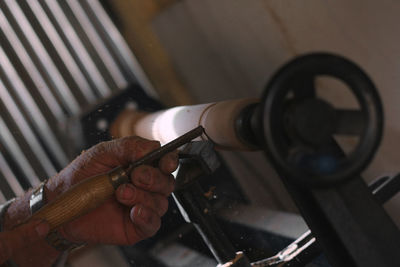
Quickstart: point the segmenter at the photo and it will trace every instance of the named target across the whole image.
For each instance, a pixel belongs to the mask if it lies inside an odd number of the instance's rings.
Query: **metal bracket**
[[[215,171],[219,166],[218,158],[213,148],[212,142],[192,142],[186,146],[182,153],[182,158],[178,173],[176,177],[176,188],[173,194],[175,200],[185,220],[193,224],[216,259],[220,266],[245,267],[250,267],[250,262],[243,253],[237,252],[216,221],[213,211],[198,181],[202,175],[209,174]],[[236,260],[238,256],[240,253],[240,260]]]
[[[308,263],[320,254],[322,251],[312,234],[310,229],[295,241],[272,257],[252,263],[252,267],[257,267],[278,266],[282,267],[287,266],[303,266]],[[382,205],[389,200],[400,191],[400,173],[392,177],[385,177],[379,178],[370,184],[369,187],[378,203]]]

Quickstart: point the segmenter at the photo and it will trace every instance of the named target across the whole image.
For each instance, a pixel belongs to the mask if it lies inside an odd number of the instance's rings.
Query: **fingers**
[[[100,143],[93,147],[78,157],[77,163],[84,163],[90,159],[94,158],[104,164],[113,167],[120,165],[126,165],[140,158],[154,150],[158,149],[160,146],[160,142],[148,140],[137,136],[130,136],[122,138]],[[178,151],[173,151],[161,158],[159,166],[164,173],[171,173],[178,167]]]
[[[121,203],[127,206],[133,206],[139,204],[144,206],[152,210],[159,216],[163,216],[166,212],[168,208],[168,202],[167,198],[163,195],[142,190],[130,184],[125,184],[120,186],[117,190],[116,195],[117,200]]]
[[[168,208],[168,201],[166,196],[158,193],[154,193],[143,190],[131,184],[124,184],[119,187],[116,192],[116,199],[122,204],[130,207],[133,206],[126,218],[125,228],[126,244],[130,245],[154,235],[160,227],[161,223],[161,218],[166,212]]]
[[[157,141],[152,141],[135,136],[131,136],[100,143],[81,154],[73,163],[75,170],[84,167],[91,167],[100,165],[111,168],[121,165],[126,165],[142,157],[152,151],[160,147],[160,143]]]
[[[142,205],[137,205],[131,209],[130,216],[131,221],[132,221],[135,228],[135,231],[140,239],[144,239],[153,236],[159,229],[161,225],[161,220],[159,216],[153,210],[146,207]]]
[[[167,174],[171,173],[175,171],[178,165],[178,152],[176,149],[176,151],[169,153],[163,157],[161,159],[159,165],[160,170],[164,173]]]
[[[131,180],[134,185],[140,188],[148,191],[162,194],[167,196],[173,192],[174,188],[175,180],[171,174],[166,174],[161,171],[160,170],[146,165],[142,165],[134,169],[131,175]]]
[[[34,221],[20,226],[10,231],[0,233],[0,263],[2,263],[9,259],[13,254],[15,252],[28,246],[45,237],[49,231],[49,225],[44,221]]]

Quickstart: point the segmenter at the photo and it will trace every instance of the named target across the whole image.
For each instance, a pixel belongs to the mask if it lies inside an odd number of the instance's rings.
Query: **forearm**
[[[60,252],[55,249],[48,244],[44,239],[34,244],[27,244],[26,248],[13,256],[12,260],[20,266],[51,266],[51,264],[55,262],[60,253]],[[30,190],[22,196],[17,198],[9,207],[4,217],[3,226],[3,230],[8,230],[12,229],[16,226],[26,221],[30,216],[30,211],[29,202],[32,190]],[[45,187],[45,194],[52,196],[53,194]]]

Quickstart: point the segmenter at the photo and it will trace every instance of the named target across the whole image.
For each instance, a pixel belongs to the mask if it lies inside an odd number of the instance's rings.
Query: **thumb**
[[[135,136],[130,136],[99,143],[83,153],[79,156],[67,167],[61,172],[61,174],[65,173],[66,175],[70,175],[71,171],[74,172],[78,171],[82,174],[83,173],[88,176],[94,175],[103,172],[120,165],[126,165],[142,157],[152,151],[160,147],[160,143],[157,141],[151,141]]]
[[[35,220],[19,226],[11,230],[0,233],[0,264],[4,263],[7,260],[13,255],[13,253],[42,239],[46,236],[49,231],[49,224],[45,221],[41,221]]]

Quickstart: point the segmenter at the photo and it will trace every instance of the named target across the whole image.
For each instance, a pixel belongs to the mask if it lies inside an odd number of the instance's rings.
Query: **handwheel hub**
[[[329,186],[355,177],[366,167],[371,160],[381,140],[383,128],[383,114],[381,101],[374,85],[367,75],[356,65],[347,59],[334,55],[321,53],[303,56],[291,61],[279,70],[272,78],[266,88],[259,118],[266,152],[277,169],[297,183],[310,186]],[[357,101],[359,109],[346,109],[334,108],[342,103],[328,102],[317,97],[315,79],[320,76],[327,76],[335,78],[344,82]],[[359,140],[357,146],[351,151],[345,154],[338,146],[334,138],[342,136],[355,137]]]
[[[295,107],[293,116],[293,120],[295,131],[297,135],[300,139],[308,144],[315,146],[321,145],[327,142],[332,136],[334,134],[336,122],[335,110],[330,104],[325,101],[321,99],[314,98],[312,99],[307,99],[300,104]]]

